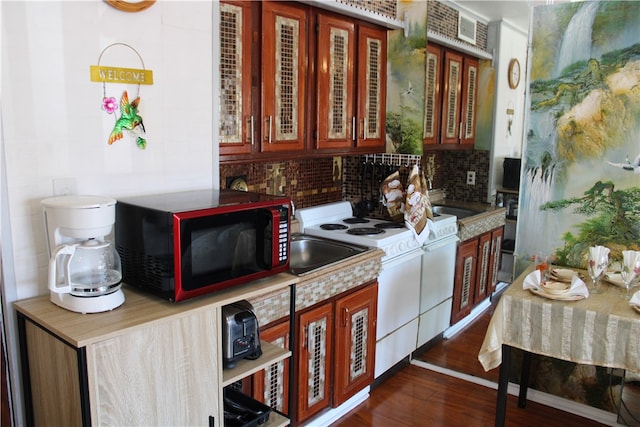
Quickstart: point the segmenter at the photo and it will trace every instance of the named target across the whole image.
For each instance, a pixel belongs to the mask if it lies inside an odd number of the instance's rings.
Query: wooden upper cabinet
[[[354,70],[355,48],[355,26],[353,22],[331,16],[318,14],[316,79],[317,85],[317,131],[315,147],[319,149],[332,148],[351,148],[355,139],[355,124],[354,105],[355,83]]]
[[[274,152],[304,149],[305,108],[305,92],[307,68],[307,13],[304,7],[288,3],[264,1],[262,5],[262,86],[261,148],[262,152]]]
[[[252,28],[250,2],[225,1],[220,3],[220,32],[219,36],[220,50],[220,117],[219,138],[220,154],[249,154],[252,150],[254,119],[251,109],[251,32]]]
[[[425,118],[424,141],[426,145],[439,143],[450,146],[457,145],[471,146],[475,143],[476,127],[476,119],[479,64],[477,59],[431,44],[427,49],[426,70],[425,109]],[[442,76],[439,78],[439,66],[442,70]],[[437,85],[440,80],[442,93]]]
[[[440,93],[442,74],[442,50],[439,46],[432,44],[428,44],[426,51],[426,63],[425,98],[424,140],[425,145],[437,144],[439,141],[440,119],[440,110],[441,106],[440,97]]]
[[[386,92],[386,65],[387,35],[385,30],[361,26],[358,29],[358,50],[357,71],[358,75],[357,86],[357,135],[356,148],[385,148]]]
[[[477,89],[479,62],[475,59],[466,57],[464,61],[463,85],[461,111],[461,135],[460,144],[475,144],[475,139],[477,99]]]
[[[451,51],[445,51],[444,56],[444,74],[443,89],[442,112],[441,143],[446,144],[457,144],[459,141],[461,89],[463,70],[463,56]]]

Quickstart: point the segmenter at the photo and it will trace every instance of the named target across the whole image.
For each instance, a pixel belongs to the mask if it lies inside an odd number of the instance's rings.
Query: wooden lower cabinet
[[[220,421],[218,382],[218,341],[217,337],[218,311],[212,308],[192,315],[143,327],[77,348],[67,344],[62,337],[56,336],[30,320],[24,321],[24,334],[28,360],[32,425],[207,425],[211,416]]]
[[[375,337],[377,310],[377,282],[373,282],[345,295],[340,295],[297,315],[297,368],[297,422],[304,422],[321,411],[330,407],[337,407],[373,381],[375,362]]]
[[[474,307],[488,297],[495,290],[497,283],[497,275],[499,270],[500,254],[503,232],[503,226],[482,234],[478,237],[459,243],[457,251],[451,324],[455,324],[469,314]]]
[[[175,304],[129,287],[125,290],[126,301],[121,307],[104,313],[84,314],[70,312],[55,305],[45,296],[16,302],[22,368],[26,425],[53,425],[76,426],[102,425],[119,426],[144,425],[204,425],[222,427],[224,423],[222,389],[267,367],[281,362],[286,363],[291,355],[290,349],[264,342],[262,346],[262,356],[255,360],[240,360],[233,369],[222,369],[222,306],[241,300],[254,298],[295,287],[287,273],[272,278]],[[272,413],[268,425],[285,425],[290,421],[281,414]]]

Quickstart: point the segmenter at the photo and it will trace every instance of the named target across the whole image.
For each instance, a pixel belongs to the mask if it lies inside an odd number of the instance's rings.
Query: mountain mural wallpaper
[[[534,7],[530,37],[529,108],[524,147],[516,251],[518,259],[517,269],[522,271],[536,252],[541,250],[555,257],[555,264],[586,268],[588,246],[603,245],[610,248],[611,268],[615,268],[623,249],[640,250],[640,30],[640,1],[586,1]],[[533,388],[616,413],[620,393],[640,385],[640,374],[627,372],[625,387],[605,369],[536,356],[532,363],[533,378],[530,384]]]
[[[528,227],[518,230],[517,252],[521,259],[527,260],[540,249],[556,256],[558,264],[586,268],[586,251],[589,246],[604,245],[611,249],[610,259],[617,260],[625,248],[640,250],[640,33],[637,26],[640,21],[640,2],[614,1],[589,1],[534,8],[531,40],[530,75],[530,108],[523,163],[524,175],[519,218]]]

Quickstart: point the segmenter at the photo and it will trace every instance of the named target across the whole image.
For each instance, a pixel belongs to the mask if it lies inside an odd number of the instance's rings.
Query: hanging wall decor
[[[101,108],[108,114],[114,114],[115,122],[113,129],[108,138],[109,145],[123,138],[123,131],[127,131],[135,138],[137,146],[142,149],[146,149],[146,139],[142,137],[139,131],[145,132],[142,118],[138,111],[140,100],[140,85],[153,85],[153,71],[145,69],[144,61],[138,52],[132,47],[123,43],[115,43],[108,46],[100,53],[97,65],[90,66],[90,81],[103,83]],[[103,55],[111,47],[124,47],[134,52],[140,61],[143,69],[103,66],[99,65]],[[118,103],[115,97],[107,95],[107,83],[118,84],[130,84],[137,85],[137,91],[131,102],[128,91],[124,90]]]

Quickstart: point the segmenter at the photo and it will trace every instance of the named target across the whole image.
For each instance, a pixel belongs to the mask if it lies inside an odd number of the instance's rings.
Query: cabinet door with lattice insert
[[[461,110],[461,127],[460,132],[461,136],[460,141],[461,144],[475,144],[476,126],[477,95],[478,89],[477,85],[478,81],[479,62],[476,59],[465,57],[463,71]]]
[[[376,148],[385,148],[386,93],[386,44],[387,38],[386,31],[368,27],[360,26],[358,30],[357,93],[357,147]]]
[[[443,87],[442,110],[441,143],[446,144],[458,144],[460,139],[460,111],[463,69],[463,56],[452,51],[445,51],[444,58],[444,72]]]
[[[354,95],[355,81],[354,75],[355,43],[355,26],[353,22],[336,17],[319,14],[318,18],[317,76],[317,131],[316,148],[320,149],[329,148],[350,148],[355,137]]]
[[[440,113],[441,103],[440,96],[442,68],[442,49],[434,44],[430,43],[427,45],[425,67],[426,74],[425,85],[425,107],[424,130],[424,145],[436,144],[439,142],[440,120]]]
[[[269,152],[300,150],[304,149],[305,109],[305,90],[307,70],[307,34],[306,25],[307,13],[305,7],[287,2],[266,2],[261,3],[262,7],[262,117],[260,126],[262,131],[261,144],[262,151]]]
[[[298,327],[297,340],[298,357],[297,362],[297,421],[302,422],[331,404],[330,385],[333,374],[331,363],[333,332],[333,303],[328,303],[314,308],[299,315],[297,323]]]
[[[336,330],[334,389],[333,407],[337,407],[372,382],[374,378],[377,306],[377,284],[373,284],[337,300],[335,308]]]
[[[480,236],[478,240],[477,265],[476,275],[475,292],[473,298],[474,305],[477,305],[485,299],[490,291],[490,285],[492,253],[492,242],[491,231]]]
[[[252,392],[253,398],[264,403],[268,406],[277,410],[285,414],[289,414],[288,406],[289,386],[289,359],[276,362],[262,371],[258,372],[252,376]],[[289,349],[289,322],[287,321],[266,328],[260,332],[261,342],[268,342],[285,349]]]
[[[456,266],[454,284],[454,290],[451,317],[451,324],[454,324],[469,314],[473,306],[473,299],[474,287],[476,280],[476,272],[478,244],[478,239],[473,239],[459,245],[457,251]]]
[[[220,114],[219,137],[220,154],[246,154],[251,153],[254,140],[255,118],[252,113],[251,82],[252,59],[251,26],[251,6],[250,2],[225,1],[220,3],[220,30],[219,34],[220,56],[219,76],[220,80]]]

